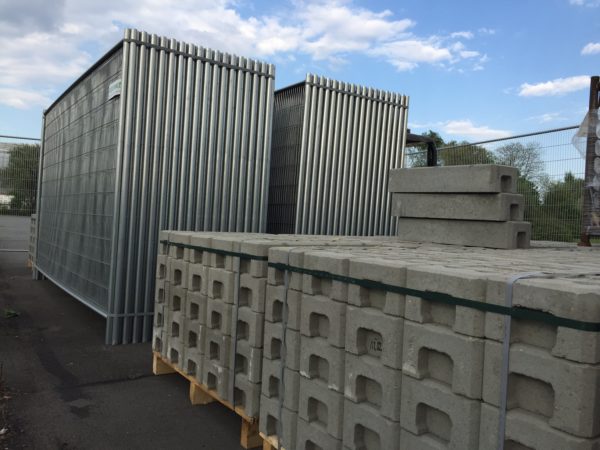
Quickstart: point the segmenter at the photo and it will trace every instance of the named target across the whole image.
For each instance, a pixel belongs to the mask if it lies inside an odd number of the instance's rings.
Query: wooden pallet
[[[260,437],[263,441],[263,450],[286,450],[283,447],[280,449],[277,437],[272,436],[268,436],[262,433],[259,433]]]
[[[259,436],[258,427],[258,420],[245,414],[242,407],[236,407],[228,401],[221,399],[216,392],[199,383],[196,379],[188,375],[162,357],[161,353],[153,352],[153,374],[160,375],[174,373],[178,373],[190,381],[190,387],[189,394],[190,400],[193,405],[203,405],[217,401],[238,414],[242,418],[240,444],[245,449],[260,448],[263,444],[263,439]]]

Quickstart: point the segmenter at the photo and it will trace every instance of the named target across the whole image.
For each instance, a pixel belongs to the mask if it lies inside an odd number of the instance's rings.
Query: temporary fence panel
[[[207,231],[265,231],[266,223],[274,70],[271,65],[132,30],[126,30],[124,39],[68,89],[45,113],[44,138],[39,215],[38,269],[47,277],[107,318],[107,342],[114,344],[145,341],[151,338],[154,282],[158,233],[161,229]]]
[[[408,96],[364,87],[312,75],[308,75],[305,82],[275,92],[275,104],[268,226],[269,232],[280,233],[358,235],[395,235],[395,222],[391,216],[391,195],[386,191],[389,169],[400,167],[405,143],[408,106]]]

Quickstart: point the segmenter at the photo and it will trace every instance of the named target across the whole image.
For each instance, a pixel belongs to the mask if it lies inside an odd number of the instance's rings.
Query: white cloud
[[[582,6],[591,7],[595,7],[600,6],[600,0],[569,0],[570,5]]]
[[[478,32],[483,35],[494,35],[496,32],[496,30],[494,29],[483,27],[478,29]]]
[[[552,80],[535,84],[523,83],[520,87],[519,96],[529,97],[530,96],[555,96],[562,95],[584,89],[589,86],[590,81],[588,76],[583,75],[581,76],[575,76],[564,78],[559,78]]]
[[[471,120],[452,120],[444,123],[441,128],[447,134],[479,140],[494,139],[510,136],[511,132],[506,130],[494,129],[487,126],[478,126],[473,124]]]
[[[600,53],[600,43],[593,43],[591,42],[586,45],[585,45],[581,51],[582,56],[583,55],[589,55],[596,54]]]
[[[527,120],[535,121],[541,124],[564,121],[566,119],[561,113],[557,112],[552,112],[554,113],[546,113],[539,115],[529,117]]]
[[[35,106],[47,106],[51,100],[46,96],[37,92],[15,89],[10,89],[0,88],[0,104],[2,104],[19,109],[26,109]]]
[[[122,37],[122,28],[130,26],[224,51],[263,59],[288,60],[303,54],[315,61],[323,61],[331,65],[344,63],[350,55],[357,54],[385,60],[399,70],[408,70],[426,64],[448,67],[462,63],[473,66],[473,58],[480,55],[476,50],[467,48],[459,39],[472,39],[471,31],[458,31],[445,36],[419,36],[415,31],[416,24],[410,18],[397,17],[389,10],[378,11],[354,5],[351,0],[294,0],[276,7],[275,12],[263,15],[241,14],[238,0],[114,0],[93,1],[73,0],[10,2],[0,1],[0,34],[4,39],[0,49],[0,89],[14,97],[2,99],[5,104],[26,105],[17,92],[37,92],[41,98],[58,96],[58,91],[83,72],[96,59]]]

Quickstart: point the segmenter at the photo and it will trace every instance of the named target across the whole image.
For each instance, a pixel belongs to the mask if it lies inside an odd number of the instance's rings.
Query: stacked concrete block
[[[494,165],[472,165],[466,166],[428,167],[405,169],[394,169],[390,171],[389,190],[392,194],[392,215],[398,217],[398,237],[403,240],[507,249],[530,247],[531,224],[523,221],[523,203],[521,195],[516,194],[518,171],[513,167]]]

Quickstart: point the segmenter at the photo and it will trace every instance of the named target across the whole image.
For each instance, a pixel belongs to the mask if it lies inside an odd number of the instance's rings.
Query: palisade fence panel
[[[132,30],[126,30],[124,40],[77,81],[45,114],[39,231],[38,269],[60,286],[107,318],[107,342],[113,344],[146,341],[151,336],[156,255],[159,230],[224,231],[260,232],[266,228],[274,69],[271,65]],[[40,261],[40,249],[46,252]]]
[[[275,233],[321,234],[336,235],[395,235],[395,221],[391,216],[391,196],[387,190],[389,169],[400,167],[405,144],[408,104],[408,96],[363,87],[308,74],[306,81],[275,92],[275,120],[274,118],[268,230]]]

